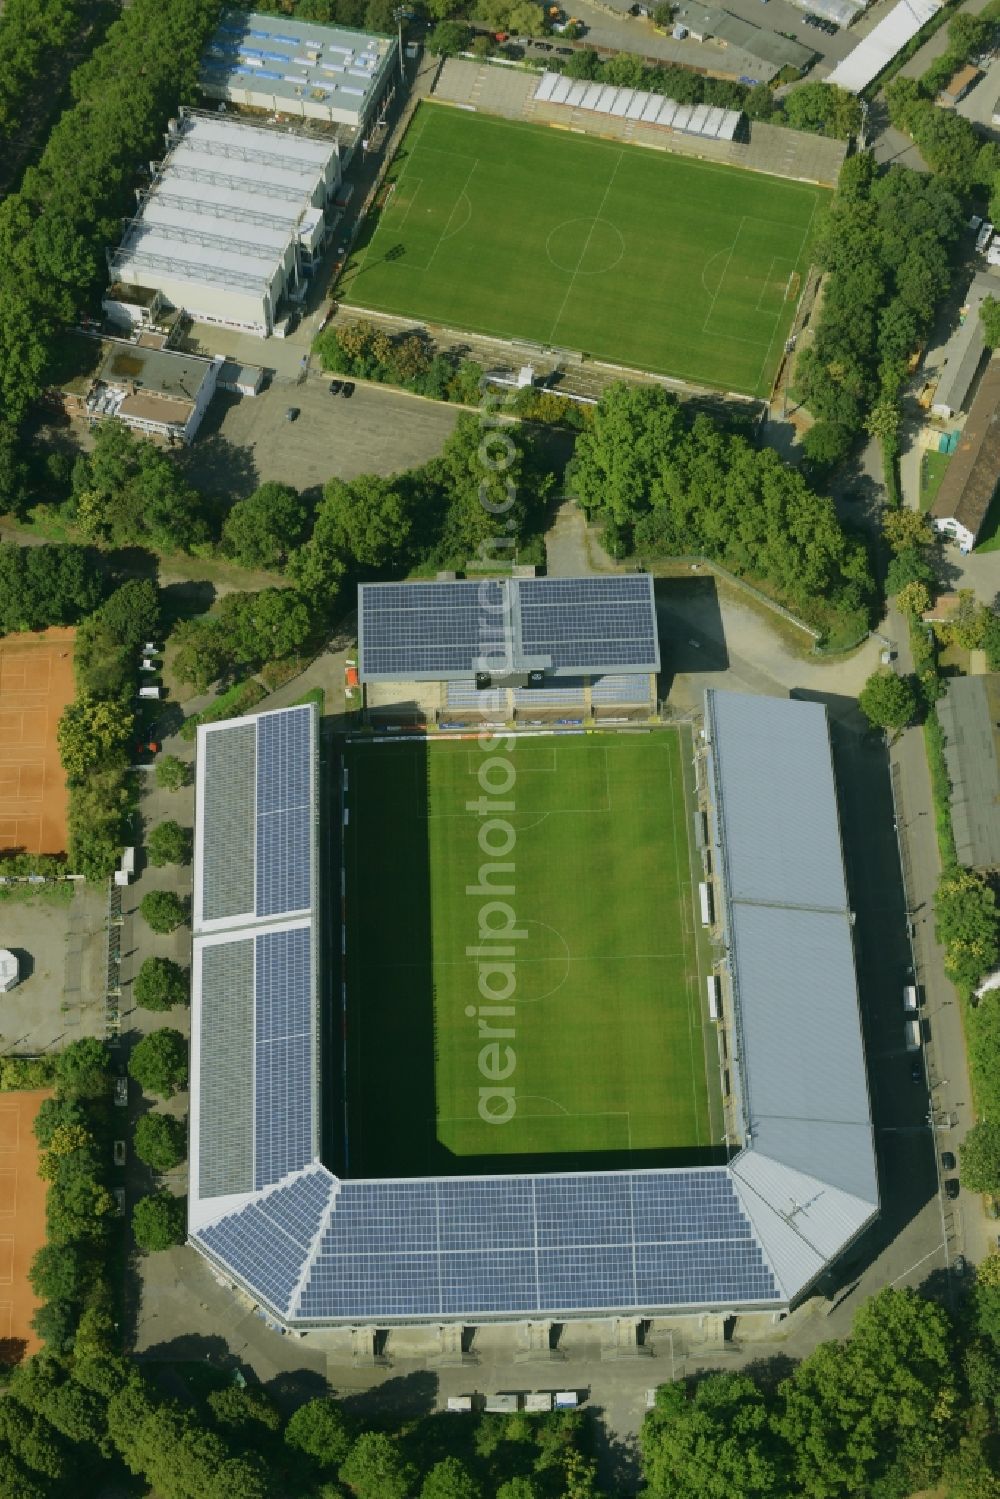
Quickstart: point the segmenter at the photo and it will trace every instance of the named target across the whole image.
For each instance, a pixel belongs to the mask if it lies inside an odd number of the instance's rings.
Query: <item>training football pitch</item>
[[[381,208],[367,222],[341,291],[348,303],[490,335],[566,348],[699,383],[760,396],[771,388],[808,262],[815,211],[828,196],[825,189],[662,152],[603,141],[549,128],[467,114],[421,103],[390,173]]]
[[[683,1164],[707,1159],[720,1138],[717,1041],[705,1016],[705,987],[689,836],[691,743],[686,731],[666,730],[635,736],[609,734],[513,739],[486,753],[474,739],[348,746],[346,838],[348,990],[347,1023],[348,1171],[354,1177]]]

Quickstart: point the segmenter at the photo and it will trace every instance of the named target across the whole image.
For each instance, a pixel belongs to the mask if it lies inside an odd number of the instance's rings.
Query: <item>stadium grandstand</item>
[[[359,590],[359,674],[371,720],[428,721],[443,726],[485,720],[524,721],[555,716],[604,718],[649,713],[655,706],[660,659],[652,578],[643,574],[611,577],[494,579],[360,585]]]
[[[571,110],[583,110],[705,138],[732,141],[736,139],[742,116],[740,111],[701,104],[680,104],[660,94],[630,88],[572,79],[560,74],[546,71],[542,76],[533,96],[537,103],[563,106]]]
[[[701,812],[707,818],[721,1014],[741,1120],[728,1163],[703,1168],[370,1179],[335,1175],[320,1158],[321,1116],[340,1117],[323,1085],[318,1046],[317,920],[321,908],[340,909],[340,892],[324,900],[317,877],[318,731],[315,707],[301,707],[199,728],[195,870],[189,1238],[223,1278],[250,1296],[265,1315],[290,1328],[660,1314],[693,1311],[780,1313],[799,1300],[878,1213],[878,1186],[828,723],[823,705],[709,691],[698,753]]]

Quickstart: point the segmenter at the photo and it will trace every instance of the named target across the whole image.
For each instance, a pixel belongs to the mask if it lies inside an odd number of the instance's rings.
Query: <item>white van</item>
[[[917,987],[914,985],[908,985],[904,987],[903,996],[903,1006],[904,1012],[911,1015],[919,1013],[919,999]]]
[[[910,1019],[905,1022],[905,1043],[907,1052],[915,1052],[920,1050],[922,1045],[921,1026],[919,1019]]]

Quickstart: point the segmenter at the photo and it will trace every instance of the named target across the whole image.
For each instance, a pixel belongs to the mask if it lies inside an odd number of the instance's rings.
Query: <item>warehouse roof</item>
[[[991,505],[1000,473],[1000,357],[994,355],[984,372],[954,455],[949,463],[929,514],[935,522],[955,521],[975,539],[983,526]]]
[[[205,51],[201,65],[201,83],[207,94],[225,94],[227,87],[257,89],[276,100],[287,99],[290,109],[304,100],[325,107],[352,111],[361,117],[379,91],[396,47],[395,39],[378,34],[299,21],[287,16],[277,17],[232,10],[225,12]]]
[[[981,676],[949,678],[945,697],[938,702],[938,713],[945,740],[945,755],[951,787],[952,820],[959,861],[976,869],[1000,868],[1000,673]]]
[[[900,0],[897,4],[831,73],[826,81],[856,94],[860,92],[882,72],[909,41],[941,7],[941,0]]]
[[[780,69],[788,65],[802,71],[816,55],[815,49],[798,41],[757,25],[724,9],[702,4],[695,0],[682,0],[675,13],[674,20],[703,36],[718,39],[752,57],[760,59]]]
[[[196,284],[211,282],[259,292],[270,285],[289,245],[309,218],[314,193],[326,174],[337,145],[288,130],[279,131],[250,125],[228,117],[187,112],[171,123],[166,152],[114,259],[111,267],[116,280],[149,285],[151,270]]]

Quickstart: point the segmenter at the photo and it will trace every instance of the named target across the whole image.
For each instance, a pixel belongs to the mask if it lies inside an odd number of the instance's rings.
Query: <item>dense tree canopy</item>
[[[955,983],[966,990],[970,989],[995,965],[1000,954],[1000,917],[993,888],[985,878],[975,871],[956,867],[943,873],[935,895],[936,933],[945,950],[945,968]],[[991,1011],[988,1004],[973,1023],[973,1040],[983,1030],[983,1018]]]
[[[100,576],[84,547],[68,544],[49,544],[36,547],[26,547],[0,542],[0,634],[25,630],[40,630],[52,625],[74,624],[97,606],[103,593]]]
[[[73,468],[71,515],[87,539],[106,545],[146,544],[155,550],[185,550],[208,537],[208,528],[201,514],[201,498],[185,481],[180,470],[152,440],[136,435],[122,423],[110,419],[97,425],[93,451],[80,457]]]
[[[811,340],[797,356],[794,378],[797,392],[817,419],[840,431],[843,446],[858,434],[869,411],[882,401],[896,410],[908,360],[929,328],[937,304],[950,283],[952,255],[964,222],[960,201],[946,181],[895,166],[879,176],[871,154],[864,152],[844,162],[837,192],[820,225],[814,256],[826,275],[822,302]]]
[[[604,520],[607,539],[618,554],[632,550],[642,556],[705,555],[769,585],[808,620],[820,618],[824,606],[845,621],[864,622],[873,588],[864,547],[848,539],[838,523],[832,502],[813,493],[799,473],[783,464],[774,450],[753,448],[744,438],[728,435],[702,414],[689,423],[675,397],[657,387],[631,387],[621,384],[607,388],[588,428],[578,438],[572,482],[581,504],[593,517]]]

